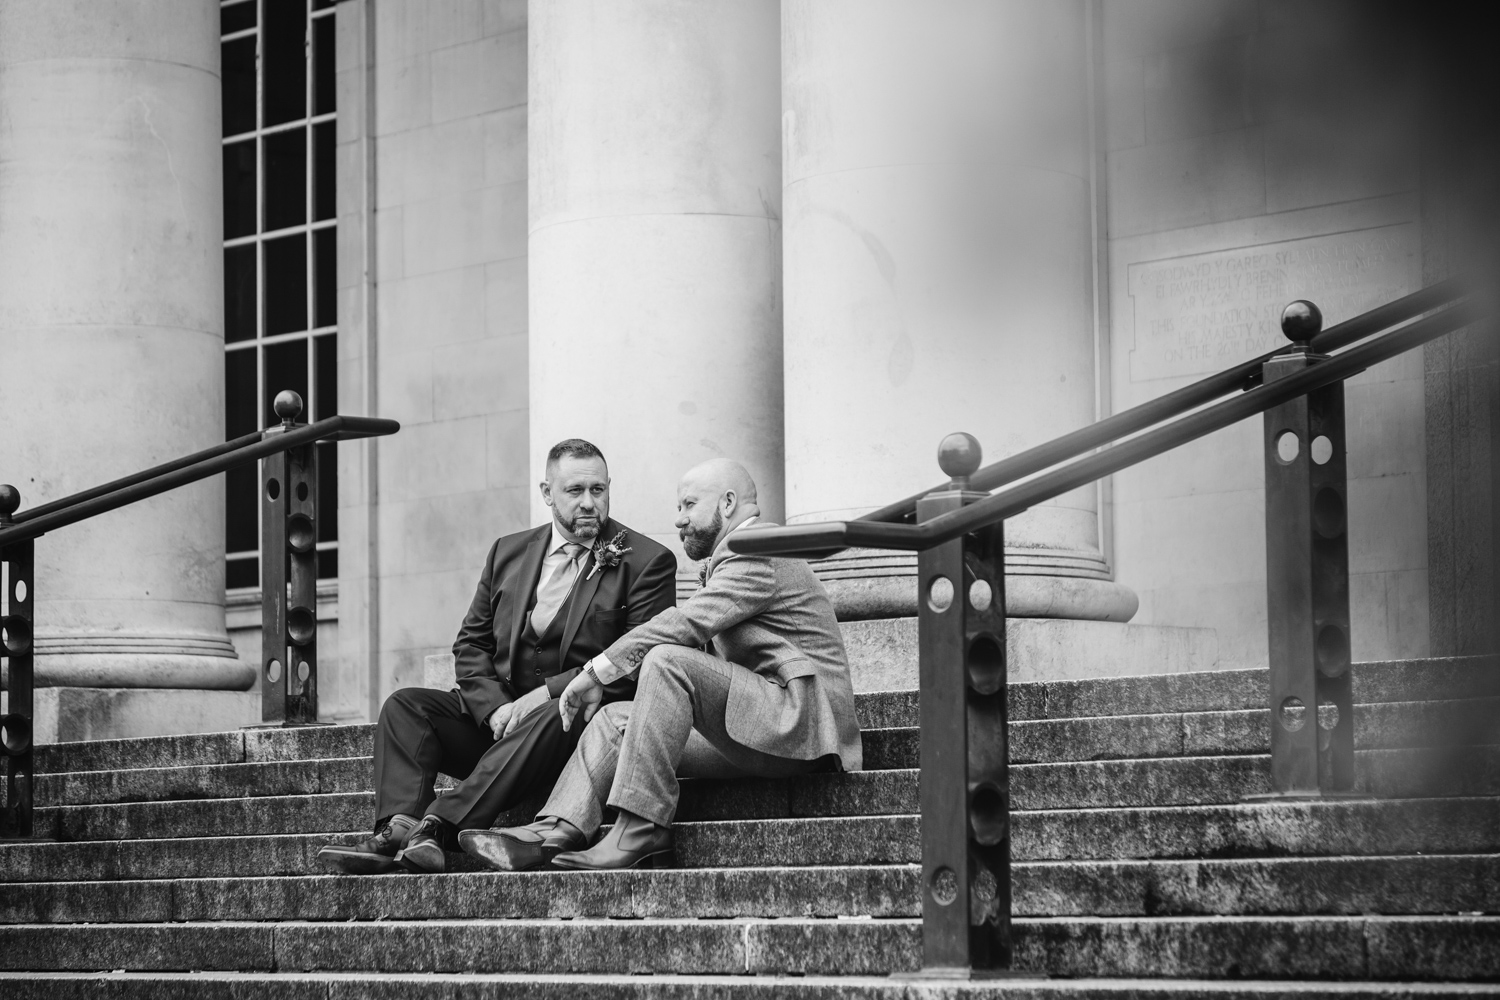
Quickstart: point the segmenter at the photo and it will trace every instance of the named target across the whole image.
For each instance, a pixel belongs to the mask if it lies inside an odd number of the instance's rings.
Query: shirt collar
[[[551,521],[551,534],[549,547],[544,554],[544,557],[557,554],[559,549],[563,546],[570,543],[568,539],[562,535],[555,519]],[[588,550],[589,546],[584,543],[580,542],[576,544],[583,545],[584,552]]]
[[[752,524],[758,520],[758,515],[752,515],[726,533],[724,537],[720,539],[719,543],[715,547],[715,553],[726,545],[730,535]]]

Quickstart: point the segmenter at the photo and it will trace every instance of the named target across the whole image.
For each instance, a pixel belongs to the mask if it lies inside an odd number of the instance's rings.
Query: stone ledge
[[[450,920],[272,924],[247,922],[106,924],[19,924],[0,927],[0,959],[8,969],[89,970],[100,968],[181,970],[458,972],[762,974],[875,974],[916,969],[920,965],[921,921],[913,919],[776,919],[712,920],[653,918],[622,920],[581,918],[570,920]],[[1500,916],[1217,916],[1213,917],[1075,917],[1021,918],[1014,921],[1017,969],[1060,976],[1290,977],[1339,979],[1482,980],[1492,978],[1500,952]]]
[[[241,1000],[251,997],[281,1000],[484,1000],[501,997],[513,1000],[546,1000],[563,995],[575,1000],[935,1000],[1138,1000],[1145,998],[1212,998],[1216,1000],[1393,1000],[1475,1000],[1494,997],[1494,986],[1480,983],[1335,982],[1299,980],[1115,979],[1084,978],[1066,980],[1022,977],[964,983],[895,979],[886,976],[604,975],[478,974],[139,972],[101,973],[0,973],[0,995],[17,1000]]]
[[[220,732],[258,723],[261,716],[261,695],[255,691],[155,688],[37,687],[34,696],[34,739],[37,744],[140,738],[176,734],[200,734]]]
[[[1007,663],[1010,683],[1033,682],[1212,671],[1218,662],[1217,634],[1209,629],[1046,618],[1011,618],[1007,620]],[[917,687],[918,618],[909,617],[841,623],[856,691],[898,690]]]
[[[771,918],[830,916],[916,917],[922,912],[919,864],[823,867],[745,867],[657,871],[504,873],[483,871],[377,879],[309,875],[288,877],[28,883],[0,897],[0,924],[144,922],[522,919]],[[1371,913],[1419,915],[1485,910],[1500,890],[1500,855],[1471,855],[1042,862],[1017,862],[1013,868],[1013,913],[1017,916],[1357,915]]]

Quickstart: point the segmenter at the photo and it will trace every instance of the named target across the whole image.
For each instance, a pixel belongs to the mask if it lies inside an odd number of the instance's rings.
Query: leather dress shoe
[[[411,833],[405,848],[396,855],[396,861],[408,871],[419,874],[430,873],[442,873],[445,869],[445,857],[442,843],[445,831],[443,821],[435,816],[429,815],[422,820]]]
[[[478,858],[490,867],[502,871],[526,871],[547,867],[554,857],[560,853],[579,850],[587,846],[587,839],[570,825],[561,825],[550,822],[538,822],[526,826],[500,829],[466,830],[459,833],[459,844],[464,851]]]
[[[675,866],[674,838],[671,827],[658,826],[640,818],[621,814],[620,819],[599,843],[587,850],[560,853],[551,860],[554,868],[574,870],[607,870],[641,868],[670,868]]]
[[[328,844],[321,848],[317,856],[319,862],[343,874],[383,874],[401,869],[395,857],[406,844],[410,835],[419,824],[415,818],[401,813],[391,817],[377,829],[371,837],[355,845]]]

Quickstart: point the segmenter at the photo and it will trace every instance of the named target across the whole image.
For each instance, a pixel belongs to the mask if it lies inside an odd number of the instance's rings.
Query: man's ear
[[[552,506],[553,502],[550,491],[550,484],[546,481],[542,481],[538,485],[540,491],[544,499],[544,501],[548,506]]]
[[[720,502],[723,516],[727,518],[732,516],[738,505],[738,498],[736,493],[732,490],[727,490],[721,498]]]

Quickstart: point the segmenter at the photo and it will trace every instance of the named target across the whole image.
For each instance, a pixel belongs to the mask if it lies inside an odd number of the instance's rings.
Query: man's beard
[[[597,514],[593,515],[594,520],[580,520],[587,515],[577,514],[571,518],[562,520],[562,524],[573,537],[581,541],[590,541],[598,537],[602,525],[602,520]]]
[[[711,554],[723,525],[722,512],[715,508],[712,522],[708,527],[700,529],[690,525],[682,529],[680,536],[683,542],[685,552],[689,559],[695,561],[702,560]]]

